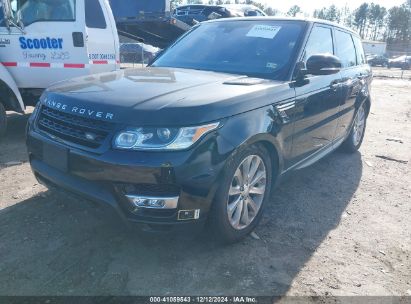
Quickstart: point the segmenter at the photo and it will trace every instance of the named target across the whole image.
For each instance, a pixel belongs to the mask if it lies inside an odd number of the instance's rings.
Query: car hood
[[[288,83],[280,82],[229,74],[185,69],[157,68],[146,68],[142,69],[130,69],[78,78],[56,84],[46,90],[42,97],[41,101],[49,106],[58,110],[85,117],[141,126],[169,126],[194,125],[200,123],[214,121],[264,106],[279,100],[283,100],[294,97]]]

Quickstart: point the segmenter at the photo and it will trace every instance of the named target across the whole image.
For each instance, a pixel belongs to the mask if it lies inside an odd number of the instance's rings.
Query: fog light
[[[126,195],[127,198],[132,205],[136,208],[140,208],[163,209],[175,209],[177,208],[178,198],[180,197],[149,197],[134,195]]]
[[[137,199],[137,200],[133,202],[137,207],[148,207],[159,208],[163,208],[165,204],[165,202],[164,200],[154,199]]]

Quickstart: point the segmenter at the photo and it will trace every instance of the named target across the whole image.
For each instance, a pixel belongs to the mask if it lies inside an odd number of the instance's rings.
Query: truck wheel
[[[357,111],[354,121],[352,129],[348,137],[344,142],[341,147],[343,151],[349,153],[353,153],[357,151],[360,147],[363,141],[364,136],[366,127],[366,122],[367,116],[365,106],[363,103]]]
[[[2,103],[0,103],[0,137],[3,137],[5,135],[7,127],[7,117],[5,109]]]
[[[240,240],[252,232],[260,220],[262,216],[263,207],[269,199],[271,189],[273,172],[270,157],[267,150],[263,147],[258,145],[252,145],[234,155],[224,171],[224,178],[216,195],[211,209],[209,221],[209,226],[217,241],[224,243],[232,243]]]

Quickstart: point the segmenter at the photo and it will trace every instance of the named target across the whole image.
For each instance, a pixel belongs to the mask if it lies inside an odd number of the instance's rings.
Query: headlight
[[[119,149],[136,150],[181,150],[189,148],[203,136],[209,132],[216,129],[219,125],[219,123],[214,123],[195,127],[173,128],[129,128],[117,134],[114,140],[114,147]]]

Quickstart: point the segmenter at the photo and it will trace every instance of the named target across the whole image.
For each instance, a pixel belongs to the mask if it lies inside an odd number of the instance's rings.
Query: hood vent
[[[235,85],[248,86],[255,85],[267,82],[268,81],[263,79],[257,78],[251,78],[246,76],[244,77],[231,79],[224,82],[223,84],[230,85]]]

